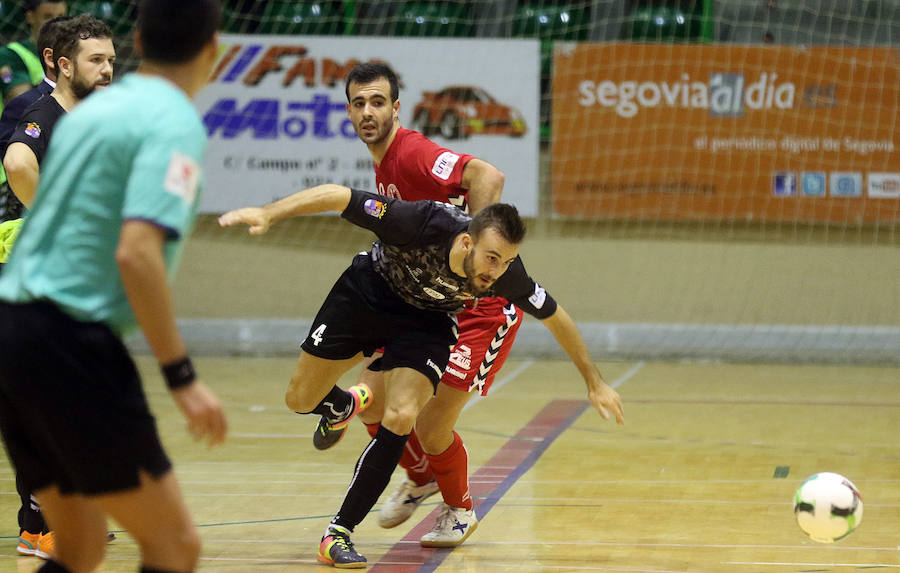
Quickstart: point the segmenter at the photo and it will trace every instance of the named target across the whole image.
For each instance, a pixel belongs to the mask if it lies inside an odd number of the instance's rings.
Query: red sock
[[[413,481],[418,487],[427,483],[433,478],[432,472],[424,451],[419,442],[414,429],[413,429],[408,439],[402,456],[399,465],[405,469],[409,479]],[[374,438],[380,424],[365,424],[369,434]]]
[[[426,455],[445,502],[452,507],[471,510],[473,506],[469,491],[468,476],[468,459],[465,447],[459,435],[454,431],[454,440],[450,447],[442,453],[437,455]]]

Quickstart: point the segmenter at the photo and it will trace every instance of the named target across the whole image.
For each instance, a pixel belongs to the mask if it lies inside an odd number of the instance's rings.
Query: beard
[[[91,83],[81,76],[78,72],[77,65],[74,68],[73,78],[71,84],[72,93],[80,100],[84,99],[89,95],[100,85],[108,85],[108,80],[104,78],[95,83]]]
[[[464,259],[463,264],[464,271],[467,279],[466,290],[476,296],[481,297],[490,294],[491,287],[493,286],[493,282],[490,283],[487,288],[480,288],[475,284],[475,280],[478,276],[474,266],[474,250],[468,252]],[[482,277],[486,279],[488,277]]]

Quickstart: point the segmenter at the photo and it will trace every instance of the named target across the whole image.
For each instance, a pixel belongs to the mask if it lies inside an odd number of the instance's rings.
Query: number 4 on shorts
[[[323,335],[326,329],[327,324],[321,324],[310,334],[310,338],[314,341],[314,345],[318,346],[323,339]]]

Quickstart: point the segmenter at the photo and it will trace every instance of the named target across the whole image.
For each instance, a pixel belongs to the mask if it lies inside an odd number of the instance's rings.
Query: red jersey
[[[378,194],[410,201],[431,200],[451,203],[467,210],[467,190],[461,187],[462,175],[465,166],[473,156],[465,154],[460,154],[439,146],[418,132],[400,127],[381,162],[375,169]]]

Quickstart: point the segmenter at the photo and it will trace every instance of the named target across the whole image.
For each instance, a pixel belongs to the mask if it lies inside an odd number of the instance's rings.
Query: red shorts
[[[462,312],[457,315],[459,326],[459,338],[451,352],[448,363],[440,382],[467,392],[477,391],[485,396],[497,373],[502,367],[509,353],[519,328],[523,321],[523,311],[504,299],[500,298],[486,298],[480,300],[477,307]]]

